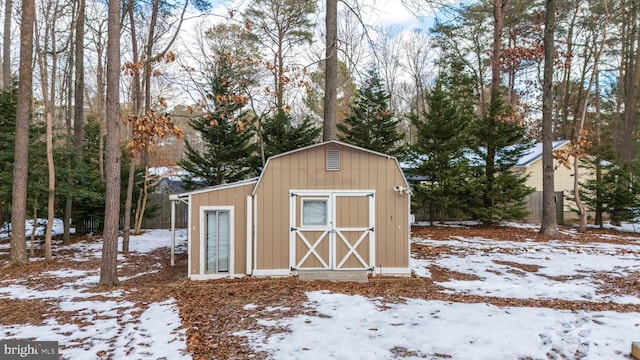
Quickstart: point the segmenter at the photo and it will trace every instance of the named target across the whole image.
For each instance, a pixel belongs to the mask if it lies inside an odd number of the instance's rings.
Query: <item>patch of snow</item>
[[[606,274],[613,277],[624,277],[636,273],[640,263],[640,246],[601,243],[585,244],[570,242],[551,241],[543,243],[530,241],[520,242],[502,241],[480,238],[468,238],[458,237],[453,240],[441,241],[425,239],[413,239],[417,242],[435,247],[449,246],[456,255],[444,255],[435,260],[411,259],[412,267],[419,276],[429,276],[424,270],[434,265],[460,273],[478,276],[479,280],[454,280],[438,283],[455,293],[508,298],[537,299],[558,299],[576,301],[614,302],[624,304],[640,304],[640,299],[632,296],[615,296],[598,293],[598,280],[593,278],[592,274]],[[529,271],[517,266],[518,264],[538,267],[535,271]]]
[[[387,304],[378,299],[318,291],[307,293],[307,308],[318,313],[314,315],[305,314],[277,320],[261,321],[262,325],[288,328],[288,332],[269,335],[264,331],[241,331],[234,335],[246,337],[254,349],[268,352],[271,359],[326,359],[330,358],[353,359],[396,359],[399,351],[413,358],[438,358],[449,356],[454,359],[472,359],[481,360],[530,358],[543,359],[550,353],[555,358],[574,358],[577,353],[584,355],[584,359],[607,359],[620,358],[628,353],[631,341],[638,338],[636,325],[640,322],[640,313],[621,314],[613,312],[576,312],[539,308],[500,307],[484,304],[469,304],[409,299],[403,304]]]

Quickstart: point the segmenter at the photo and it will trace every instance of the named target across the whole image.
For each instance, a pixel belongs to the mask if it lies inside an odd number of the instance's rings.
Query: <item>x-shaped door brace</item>
[[[312,253],[316,258],[323,266],[325,268],[330,268],[327,264],[318,253],[316,250],[316,248],[324,238],[325,238],[329,231],[325,230],[318,238],[312,246],[310,243],[300,231],[296,229],[295,232],[304,243],[307,247],[309,249],[299,262],[295,267],[300,268]]]
[[[354,244],[353,247],[350,243],[343,235],[341,231],[336,231],[336,232],[345,245],[350,249],[347,253],[338,264],[335,268],[341,268],[348,259],[352,253],[365,268],[369,268],[369,266],[356,250],[360,244],[370,232],[370,229],[365,229],[362,234]]]

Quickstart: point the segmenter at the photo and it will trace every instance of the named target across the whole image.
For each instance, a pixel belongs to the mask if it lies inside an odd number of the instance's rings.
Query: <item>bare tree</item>
[[[56,27],[58,19],[60,18],[61,8],[57,1],[47,1],[43,7],[43,24],[36,21],[35,44],[36,46],[38,63],[40,72],[41,88],[42,93],[46,125],[46,153],[48,173],[47,225],[45,232],[45,259],[52,259],[51,241],[55,210],[55,167],[53,159],[53,125],[56,109],[56,96],[58,64],[58,57],[60,53],[58,47],[57,29]]]
[[[11,219],[12,229],[10,262],[17,265],[25,264],[29,261],[26,249],[25,224],[26,212],[27,184],[29,138],[29,128],[31,116],[33,90],[32,86],[33,64],[33,29],[35,17],[35,0],[22,0],[22,18],[20,28],[20,56],[18,94],[16,118],[15,147],[12,193],[12,208]]]
[[[120,121],[119,81],[120,77],[120,11],[121,5],[120,0],[109,0],[108,9],[107,69],[106,74],[106,141],[105,145],[106,155],[105,167],[106,181],[106,190],[104,236],[102,251],[102,260],[99,285],[109,287],[119,285],[117,273],[117,252],[119,221],[120,197]]]
[[[100,134],[98,140],[98,165],[99,179],[104,182],[104,157],[105,113],[105,89],[106,85],[105,72],[106,34],[107,20],[99,13],[92,16],[90,20],[86,22],[87,33],[92,35],[90,45],[92,45],[95,56],[95,61],[87,65],[95,64],[95,96],[88,98],[89,106],[91,113],[98,121],[100,125]]]
[[[275,100],[275,106],[278,111],[284,111],[285,100],[285,85],[290,82],[287,73],[291,71],[286,66],[291,64],[289,59],[296,46],[305,43],[310,43],[312,39],[311,29],[312,25],[309,15],[314,13],[316,9],[315,1],[307,0],[253,0],[252,3],[244,13],[244,16],[254,31],[258,36],[263,46],[267,47],[273,60],[267,64],[272,69]]]
[[[609,13],[607,0],[602,3],[605,10],[605,15],[600,19],[601,23],[594,26],[592,37],[592,44],[591,48],[594,53],[593,58],[592,71],[586,91],[587,96],[583,100],[581,115],[575,133],[578,135],[572,140],[574,161],[573,166],[574,174],[574,196],[580,217],[580,223],[578,228],[578,232],[582,233],[586,231],[587,217],[587,211],[580,194],[580,169],[579,162],[580,158],[584,156],[584,152],[587,143],[585,127],[585,123],[591,90],[592,86],[598,75],[598,68],[601,55],[606,43]]]

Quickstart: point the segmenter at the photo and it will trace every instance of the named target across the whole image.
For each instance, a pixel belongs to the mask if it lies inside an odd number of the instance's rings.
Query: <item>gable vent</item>
[[[340,169],[340,150],[327,150],[326,153],[326,170],[329,171],[339,171]]]

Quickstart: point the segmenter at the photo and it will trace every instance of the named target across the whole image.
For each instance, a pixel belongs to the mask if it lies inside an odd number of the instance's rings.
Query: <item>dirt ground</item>
[[[123,299],[139,304],[142,312],[149,303],[175,298],[178,304],[183,326],[186,330],[188,349],[195,359],[264,359],[268,355],[254,352],[239,336],[231,336],[235,331],[259,329],[256,318],[267,319],[274,316],[291,316],[310,311],[303,306],[308,291],[327,290],[332,292],[382,298],[389,303],[402,302],[404,298],[415,298],[470,303],[484,303],[502,306],[542,307],[551,309],[630,312],[640,312],[640,306],[560,300],[511,299],[444,293],[437,283],[453,279],[464,279],[470,276],[434,266],[430,268],[431,278],[408,277],[400,278],[376,276],[370,278],[368,283],[336,283],[324,281],[302,282],[295,277],[277,278],[246,278],[205,281],[191,281],[186,279],[187,267],[186,254],[177,254],[175,267],[170,267],[168,250],[162,249],[146,255],[127,254],[128,264],[118,274],[122,277],[142,273],[161,264],[161,271],[122,281]],[[514,241],[550,241],[548,237],[540,236],[535,229],[507,228],[413,227],[411,236],[437,240],[447,240],[459,236]],[[56,278],[34,276],[47,271],[71,267],[77,269],[94,269],[99,267],[100,259],[67,263],[63,260],[39,261],[21,267],[5,267],[0,270],[0,280],[33,278],[29,284],[40,289],[55,289],[59,284]],[[20,300],[0,298],[0,312],[3,324],[41,323],[45,318],[54,316],[61,322],[70,321],[71,314],[63,312],[51,313],[51,300]],[[625,238],[618,232],[613,240],[605,235],[615,233],[610,231],[590,230],[588,234],[575,235],[564,229],[565,234],[553,239],[587,243],[598,242],[625,243],[638,241],[632,233]],[[623,282],[618,279],[606,279],[602,291],[640,295],[640,279],[631,279]],[[413,243],[412,254],[415,258],[434,259],[449,253],[450,249],[445,246],[432,247]],[[532,272],[538,271],[536,266],[520,264],[520,270]],[[284,307],[284,311],[275,314],[266,309],[277,306]],[[242,309],[248,302],[257,306],[251,310]],[[268,331],[279,332],[287,329],[269,328]],[[7,255],[1,255],[0,261],[5,262]],[[73,241],[88,240],[78,237]],[[96,287],[96,292],[105,291]],[[246,316],[250,312],[257,316]]]

